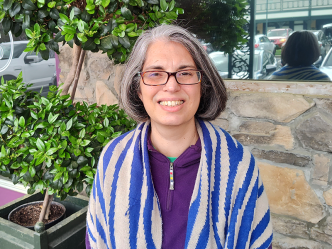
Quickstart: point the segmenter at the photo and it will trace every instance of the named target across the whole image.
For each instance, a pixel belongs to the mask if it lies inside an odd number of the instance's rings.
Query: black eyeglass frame
[[[175,72],[159,71],[152,71],[138,72],[142,80],[143,84],[147,85],[148,86],[155,86],[166,85],[170,77],[170,76],[174,76],[175,79],[178,84],[183,85],[195,85],[201,83],[203,75],[203,71],[201,70],[193,69],[190,69],[186,70],[180,70]],[[161,84],[154,84],[156,85],[146,84],[144,81],[143,77],[145,73],[149,73],[147,72],[164,72],[168,74],[168,77],[165,83]],[[184,72],[185,71],[190,71],[201,72],[199,73],[201,74],[200,81],[196,83],[186,84],[178,82],[176,75],[176,74],[180,72]]]

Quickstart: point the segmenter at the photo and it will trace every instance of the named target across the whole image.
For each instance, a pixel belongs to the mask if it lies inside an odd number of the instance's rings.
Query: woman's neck
[[[199,137],[196,127],[194,118],[193,121],[188,124],[184,126],[159,126],[155,124],[151,123],[151,133],[150,137],[154,148],[164,155],[168,157],[178,157],[191,145],[195,145]]]

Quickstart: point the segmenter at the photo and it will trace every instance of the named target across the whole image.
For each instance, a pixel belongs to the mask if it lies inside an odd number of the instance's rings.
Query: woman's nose
[[[178,84],[176,79],[174,75],[171,75],[168,80],[164,86],[164,90],[167,91],[177,91],[179,90],[181,86]]]

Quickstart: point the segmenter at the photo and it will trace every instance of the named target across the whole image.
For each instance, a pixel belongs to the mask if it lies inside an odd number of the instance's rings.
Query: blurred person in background
[[[270,78],[272,80],[291,80],[324,81],[330,81],[330,78],[324,73],[312,64],[317,61],[320,56],[320,51],[317,39],[313,33],[309,31],[297,31],[291,34],[282,50],[281,55],[281,61],[284,66],[279,70],[273,73]]]

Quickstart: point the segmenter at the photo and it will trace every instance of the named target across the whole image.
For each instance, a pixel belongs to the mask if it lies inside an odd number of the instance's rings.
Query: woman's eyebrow
[[[148,67],[143,71],[154,70],[165,70],[163,66],[157,65],[152,65]],[[196,69],[196,66],[192,65],[182,65],[176,70],[183,70],[181,69],[191,68]]]

